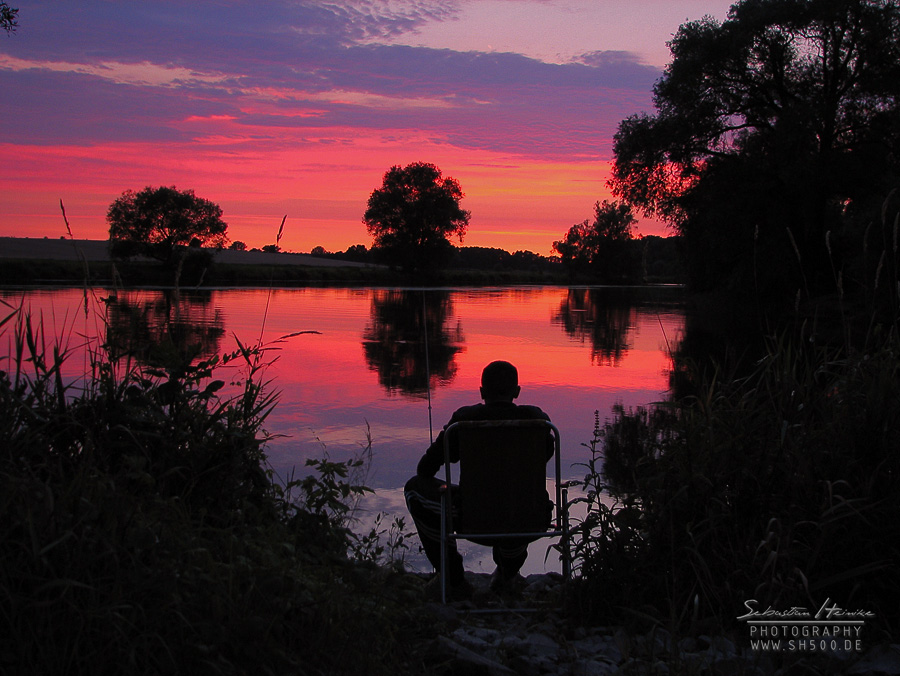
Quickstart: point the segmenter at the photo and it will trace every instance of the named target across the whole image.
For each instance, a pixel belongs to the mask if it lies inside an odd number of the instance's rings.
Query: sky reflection
[[[669,349],[676,347],[685,321],[677,289],[648,300],[646,292],[628,294],[618,289],[520,288],[424,290],[347,289],[233,289],[181,295],[174,302],[161,291],[120,292],[114,309],[106,311],[108,291],[89,292],[87,313],[82,289],[4,291],[2,297],[15,306],[23,299],[42,320],[48,335],[66,335],[72,352],[66,376],[73,380],[86,373],[90,362],[84,346],[108,335],[125,347],[124,328],[136,326],[145,342],[165,334],[177,341],[179,336],[197,351],[233,351],[238,343],[266,345],[269,362],[265,375],[281,397],[265,428],[277,437],[268,445],[269,462],[281,478],[305,472],[304,461],[327,454],[338,461],[364,452],[371,437],[372,462],[365,481],[378,492],[365,506],[367,510],[396,509],[405,516],[401,489],[427,445],[456,408],[477,402],[481,369],[492,360],[505,358],[518,366],[523,393],[518,401],[543,407],[561,431],[563,478],[580,478],[594,426],[594,411],[607,418],[614,403],[635,408],[661,399],[668,387]],[[177,315],[180,331],[169,335],[147,327],[153,316]],[[424,378],[424,345],[420,339],[428,332],[431,381]],[[241,380],[243,373],[231,365],[219,377],[227,381]],[[150,354],[148,346],[135,343],[138,354]],[[108,321],[118,317],[120,322],[107,334]],[[283,335],[315,330],[281,341]]]

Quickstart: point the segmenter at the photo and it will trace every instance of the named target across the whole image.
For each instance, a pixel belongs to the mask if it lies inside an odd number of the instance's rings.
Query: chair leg
[[[562,488],[562,515],[563,523],[561,524],[563,533],[562,540],[562,572],[565,581],[569,581],[571,574],[571,557],[569,537],[568,491],[568,485],[564,484]]]
[[[447,580],[449,564],[448,559],[447,534],[447,527],[446,516],[450,491],[446,490],[441,493],[441,528],[440,559],[441,565],[439,574],[440,576],[441,600],[442,604],[447,604]]]

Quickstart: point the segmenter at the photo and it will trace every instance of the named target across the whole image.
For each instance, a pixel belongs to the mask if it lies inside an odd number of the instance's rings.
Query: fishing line
[[[674,354],[671,348],[666,331],[658,311],[655,312],[655,313],[665,341],[668,355],[670,359],[674,360]]]
[[[423,326],[425,354],[426,380],[426,388],[428,407],[429,435],[431,445],[434,441],[433,433],[432,410],[432,405],[430,387],[430,367],[428,341],[427,324],[427,309],[425,297],[425,288],[422,293],[423,319]]]

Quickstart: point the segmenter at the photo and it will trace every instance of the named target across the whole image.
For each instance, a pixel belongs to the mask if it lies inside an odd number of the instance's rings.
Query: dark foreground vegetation
[[[614,409],[611,421],[598,418],[586,467],[587,518],[579,525],[573,545],[579,573],[573,607],[580,618],[603,622],[626,616],[637,626],[659,626],[686,636],[721,631],[745,641],[750,632],[738,618],[752,601],[759,611],[805,609],[814,614],[827,602],[849,612],[864,611],[866,643],[897,642],[900,637],[900,309],[900,286],[890,263],[872,268],[864,287],[849,295],[835,276],[832,294],[804,298],[800,291],[790,309],[784,303],[740,305],[729,295],[728,311],[741,317],[738,339],[705,340],[704,318],[717,312],[689,313],[683,341],[674,349],[671,393],[664,402],[634,410]],[[893,202],[886,202],[878,227],[895,232],[888,245],[896,251],[899,216]],[[599,500],[605,490],[617,498],[613,507]]]
[[[896,642],[900,628],[900,456],[900,346],[895,327],[884,333],[876,331],[864,349],[849,352],[815,344],[803,331],[771,340],[763,357],[745,374],[712,369],[703,374],[688,368],[679,375],[690,379],[695,393],[654,407],[615,411],[614,420],[598,425],[587,479],[590,511],[577,536],[576,559],[580,562],[581,592],[577,597],[578,610],[596,620],[620,617],[623,609],[648,621],[689,634],[736,629],[746,601],[756,599],[759,609],[820,608],[829,598],[846,610],[873,612],[875,618],[867,621],[867,640]],[[596,492],[605,486],[621,498],[615,510],[601,505]]]
[[[377,674],[421,672],[411,645],[428,626],[412,614],[420,597],[407,587],[411,580],[368,564],[385,548],[376,534],[362,539],[347,530],[348,513],[362,487],[353,480],[361,461],[315,463],[313,475],[281,486],[266,472],[263,424],[275,401],[264,380],[260,351],[246,348],[190,366],[157,369],[112,359],[96,345],[85,380],[67,384],[60,374],[67,350],[47,343],[41,329],[21,309],[4,306],[1,331],[11,348],[0,375],[0,672],[21,674],[176,673],[231,674]],[[212,372],[225,368],[239,383],[233,396],[219,396],[229,387]]]

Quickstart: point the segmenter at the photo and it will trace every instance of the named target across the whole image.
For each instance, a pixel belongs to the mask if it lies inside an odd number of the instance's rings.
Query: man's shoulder
[[[549,420],[549,416],[537,406],[512,404],[506,405],[495,405],[480,403],[474,405],[461,407],[454,412],[450,422],[481,420],[528,419],[544,419]]]
[[[484,419],[485,411],[485,405],[481,403],[472,405],[460,407],[451,416],[450,423],[454,422],[476,420]]]
[[[550,420],[549,416],[539,407],[531,405],[517,405],[517,413],[526,419],[543,419]]]

